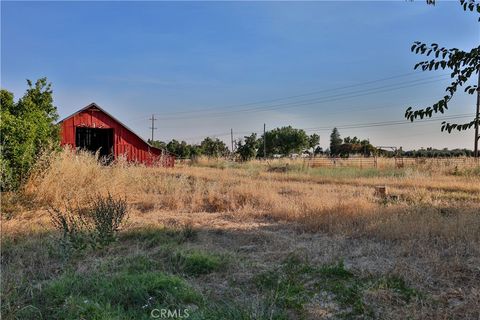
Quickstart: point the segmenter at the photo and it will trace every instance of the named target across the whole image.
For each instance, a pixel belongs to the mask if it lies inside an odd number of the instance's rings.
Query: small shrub
[[[88,246],[96,247],[98,245],[105,245],[115,240],[116,234],[127,217],[127,205],[125,199],[114,199],[110,194],[105,197],[99,195],[92,199],[92,204],[86,208],[67,206],[65,210],[54,208],[49,209],[49,211],[53,225],[62,233],[62,242],[65,249],[73,248],[74,249],[82,249]]]
[[[49,211],[53,225],[57,229],[62,233],[62,245],[65,250],[72,248],[77,249],[84,249],[92,239],[93,227],[87,216],[84,215],[83,211],[68,205],[64,211],[57,208],[51,208]]]
[[[123,222],[127,217],[127,202],[123,199],[114,199],[109,193],[107,197],[98,196],[92,200],[92,204],[88,211],[88,215],[93,223],[100,243],[105,244],[112,242],[115,238],[115,236]]]

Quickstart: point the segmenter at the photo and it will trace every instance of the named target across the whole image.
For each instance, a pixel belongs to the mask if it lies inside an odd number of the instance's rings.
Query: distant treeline
[[[167,143],[160,141],[149,141],[152,145],[165,149],[181,158],[192,158],[203,155],[210,157],[235,156],[242,160],[249,160],[258,157],[263,157],[265,152],[267,157],[282,156],[287,156],[306,152],[319,154],[324,151],[318,146],[320,137],[317,134],[307,135],[305,131],[301,129],[297,129],[287,125],[286,127],[276,128],[265,133],[265,144],[263,135],[257,139],[257,133],[252,134],[234,142],[234,150],[232,152],[223,141],[217,138],[206,137],[200,144],[189,144],[184,141],[179,141],[174,139]]]
[[[429,148],[423,149],[416,150],[412,150],[406,151],[400,150],[396,153],[392,151],[388,151],[382,150],[378,154],[392,157],[396,155],[404,157],[426,157],[430,158],[439,157],[458,157],[469,156],[467,157],[473,156],[473,151],[468,149],[447,149],[449,148],[439,149]]]
[[[349,137],[341,138],[338,129],[334,128],[330,136],[330,147],[324,150],[319,146],[320,138],[317,134],[307,135],[304,130],[287,126],[267,131],[265,145],[263,135],[259,137],[254,133],[239,140],[234,141],[234,148],[233,153],[221,139],[207,137],[199,144],[192,144],[174,139],[169,142],[157,141],[148,141],[154,146],[165,149],[174,154],[179,158],[190,159],[200,156],[215,157],[232,157],[244,161],[264,157],[264,151],[267,158],[278,157],[303,156],[326,156],[347,158],[351,156],[381,156],[392,157],[396,156],[411,157],[450,157],[473,156],[473,151],[466,149],[435,149],[431,148],[407,151],[403,151],[401,147],[396,150],[385,150],[374,147],[368,139],[360,139],[356,137]]]
[[[207,136],[200,144],[188,144],[187,142],[174,139],[167,143],[162,141],[153,141],[149,139],[148,142],[155,147],[164,149],[173,154],[179,158],[193,158],[204,155],[211,157],[223,157],[227,156],[231,153],[225,143],[217,138],[214,139]]]

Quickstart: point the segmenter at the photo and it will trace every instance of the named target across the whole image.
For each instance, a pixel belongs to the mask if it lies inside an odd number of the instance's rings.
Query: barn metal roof
[[[131,129],[112,115],[95,103],[93,102],[88,105],[72,114],[64,118],[57,123],[61,123],[66,120],[84,111],[94,107],[98,109],[110,117],[121,125],[126,129],[129,131],[148,145],[149,147],[160,150],[170,153],[168,150],[161,148],[156,147],[152,145],[145,140],[137,134]]]

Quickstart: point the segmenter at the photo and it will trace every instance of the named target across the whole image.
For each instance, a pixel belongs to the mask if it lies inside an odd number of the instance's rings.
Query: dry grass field
[[[480,168],[426,162],[420,166],[401,168],[309,168],[298,162],[260,162],[238,163],[204,160],[170,169],[135,166],[120,162],[111,166],[100,166],[92,156],[63,152],[46,161],[42,161],[21,193],[2,196],[2,319],[152,319],[150,312],[155,308],[187,310],[191,319],[480,319]],[[95,195],[108,193],[127,200],[130,215],[118,235],[118,239],[107,246],[71,251],[59,242],[60,232],[52,226],[48,208],[83,207]],[[375,195],[375,186],[387,186],[388,195]]]

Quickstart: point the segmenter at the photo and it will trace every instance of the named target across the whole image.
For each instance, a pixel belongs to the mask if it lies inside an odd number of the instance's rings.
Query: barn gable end
[[[73,148],[85,147],[88,149],[96,149],[97,146],[103,146],[99,149],[105,154],[110,153],[115,159],[121,156],[125,157],[127,161],[142,163],[148,165],[152,165],[158,162],[164,166],[173,167],[175,158],[173,155],[161,149],[152,146],[136,134],[130,129],[96,104],[92,103],[82,109],[60,121],[61,145],[65,146],[69,145]],[[110,150],[105,150],[107,145]]]

